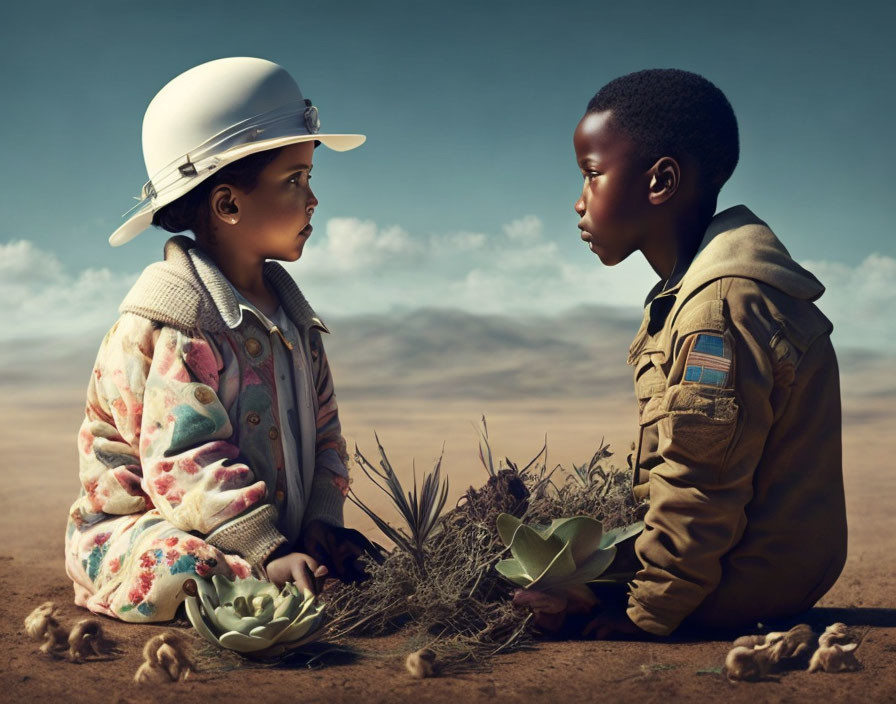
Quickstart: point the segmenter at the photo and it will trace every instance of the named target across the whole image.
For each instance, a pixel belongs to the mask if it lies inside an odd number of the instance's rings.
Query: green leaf
[[[615,557],[617,550],[614,545],[604,550],[599,550],[592,554],[588,559],[578,566],[574,573],[568,577],[567,582],[577,582],[584,583],[593,581],[602,576]]]
[[[280,652],[298,645],[293,640],[300,639],[303,643],[313,638],[323,623],[323,606],[310,591],[302,594],[294,584],[288,583],[280,590],[270,582],[249,578],[232,582],[217,575],[210,581],[201,579],[197,580],[198,598],[188,597],[186,605],[188,618],[203,638],[217,645],[243,653]]]
[[[537,576],[543,573],[563,548],[563,544],[560,540],[552,538],[545,540],[534,530],[526,524],[521,524],[515,531],[510,547],[512,555],[521,563],[528,574]]]
[[[323,625],[323,605],[316,602],[316,599],[311,599],[309,604],[304,607],[300,615],[281,633],[279,637],[275,638],[275,642],[287,644],[292,644],[297,641],[304,641],[309,640],[307,636],[316,631]]]
[[[279,636],[282,631],[290,625],[292,619],[288,617],[283,617],[274,619],[267,623],[259,626],[249,631],[250,636],[263,638],[269,641],[273,641]]]
[[[252,636],[234,631],[223,633],[219,638],[219,642],[223,647],[240,652],[257,652],[267,648],[272,644],[269,640]]]
[[[551,531],[553,536],[571,545],[573,559],[577,565],[585,560],[601,547],[603,530],[600,522],[588,516],[577,516],[569,518],[558,519],[552,522]]]
[[[267,623],[267,619],[254,617],[244,617],[232,607],[226,605],[222,605],[215,609],[212,620],[218,624],[221,631],[236,631],[247,635],[251,630]]]
[[[614,545],[639,533],[644,529],[644,521],[639,521],[631,525],[607,531],[603,536],[600,547],[605,548]]]
[[[573,560],[571,547],[567,543],[554,558],[542,573],[537,576],[530,586],[530,588],[549,588],[555,584],[561,583],[576,572],[576,566]]]
[[[218,638],[214,634],[208,623],[207,624],[198,600],[194,597],[188,597],[185,601],[185,607],[187,615],[190,621],[202,637],[213,644],[220,645]]]
[[[283,617],[287,617],[291,619],[293,615],[298,609],[303,600],[302,597],[290,592],[281,598],[281,601],[276,607],[272,615],[275,620]]]
[[[505,546],[509,546],[512,542],[515,531],[522,523],[520,519],[510,514],[502,513],[497,518],[496,523],[498,532],[501,539]]]
[[[521,586],[526,586],[533,581],[532,577],[526,571],[519,561],[515,559],[507,559],[499,561],[494,568],[503,576],[513,582]]]

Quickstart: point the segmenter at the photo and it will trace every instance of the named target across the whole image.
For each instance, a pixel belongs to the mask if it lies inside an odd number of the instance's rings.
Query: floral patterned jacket
[[[266,262],[264,273],[299,334],[290,338],[239,307],[229,283],[189,237],[174,236],[165,244],[165,260],[147,267],[121,305],[119,319],[103,340],[88,390],[86,414],[79,436],[81,495],[72,508],[71,519],[75,525],[91,524],[116,515],[142,513],[154,508],[177,529],[197,535],[223,551],[239,555],[258,567],[279,545],[297,540],[303,525],[315,518],[342,525],[342,508],[348,488],[347,456],[338,416],[331,375],[319,333],[329,331],[312,310],[287,272],[276,262]],[[279,419],[273,345],[286,345],[294,364],[296,417],[283,424]],[[295,441],[299,466],[285,467],[283,439]]]

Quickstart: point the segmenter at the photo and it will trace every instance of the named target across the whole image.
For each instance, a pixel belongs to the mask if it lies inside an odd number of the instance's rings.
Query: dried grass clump
[[[164,684],[183,681],[187,679],[195,667],[184,642],[178,634],[169,631],[150,638],[143,647],[143,661],[134,675],[134,682],[141,685]]]
[[[48,601],[33,610],[24,620],[25,630],[30,637],[44,642],[39,650],[45,654],[50,654],[63,649],[68,646],[68,634],[58,621],[58,609],[54,602]]]
[[[593,456],[588,465],[574,466],[561,486],[551,484],[536,491],[526,518],[527,522],[549,523],[552,519],[563,516],[586,515],[601,521],[604,531],[630,525],[645,517],[647,503],[636,499],[631,489],[632,474],[630,463],[628,469],[621,469],[613,465],[605,467],[604,462],[614,454],[602,443],[600,448]]]
[[[785,632],[772,632],[765,635],[749,635],[736,639],[726,658],[725,669],[730,680],[759,681],[778,671],[808,668],[808,672],[843,672],[857,670],[861,668],[855,652],[864,636],[860,637],[844,624],[836,623],[828,627],[817,640],[810,626],[802,623]]]
[[[40,652],[57,657],[62,656],[64,649],[68,649],[67,657],[71,662],[80,663],[93,656],[105,657],[119,654],[114,642],[106,636],[102,625],[98,620],[91,618],[79,620],[68,632],[58,621],[59,612],[54,602],[48,601],[34,609],[24,620],[25,632],[32,638],[43,641]]]
[[[725,664],[725,671],[729,680],[736,681],[760,681],[767,678],[774,668],[771,651],[768,647],[760,645],[754,647],[736,646],[730,650],[726,657]]]
[[[843,645],[837,644],[818,648],[811,659],[808,671],[812,672],[821,671],[831,673],[855,671],[861,669],[861,664],[856,657],[857,642]]]
[[[831,673],[856,671],[862,667],[856,656],[856,652],[868,631],[860,634],[843,623],[838,622],[828,626],[818,640],[819,647],[812,656],[808,669],[810,673],[821,671]]]
[[[631,473],[601,465],[611,454],[604,444],[587,466],[573,468],[574,477],[558,488],[552,478],[563,470],[559,466],[547,471],[547,445],[522,469],[508,459],[496,467],[489,444],[484,418],[481,431],[480,456],[489,478],[482,488],[469,488],[454,508],[443,515],[424,541],[416,539],[412,522],[402,541],[378,563],[371,558],[363,561],[370,578],[359,584],[335,584],[325,592],[331,618],[330,639],[348,635],[379,635],[401,629],[415,642],[423,641],[439,661],[441,673],[480,664],[493,654],[521,647],[531,640],[528,613],[511,605],[514,587],[497,573],[493,566],[507,551],[495,527],[498,514],[508,513],[534,523],[572,515],[588,515],[604,522],[606,529],[629,524],[642,518],[645,506],[635,501],[630,490]],[[419,499],[422,505],[434,505],[429,493],[441,492],[439,484],[427,476]],[[406,493],[396,480],[380,443],[381,464],[394,492]],[[356,449],[356,460],[370,472],[372,465]],[[412,506],[419,498],[415,479],[413,490],[406,492]]]
[[[104,657],[118,652],[114,642],[106,636],[102,624],[96,619],[89,618],[78,621],[72,628],[67,640],[69,647],[68,656],[70,661],[79,663],[92,656]]]
[[[805,667],[816,641],[814,632],[808,624],[800,624],[785,632],[771,632],[765,635],[752,635],[740,637],[733,642],[734,646],[726,658],[725,669],[730,680],[756,681],[764,679],[774,672]]]
[[[455,665],[468,660],[476,662],[513,644],[519,644],[523,636],[525,617],[510,604],[511,586],[499,577],[493,567],[504,549],[490,515],[497,515],[492,504],[495,493],[484,491],[466,494],[467,501],[444,516],[438,533],[427,542],[423,566],[419,566],[415,556],[399,548],[387,554],[380,565],[369,559],[364,563],[370,579],[358,585],[335,585],[327,594],[328,610],[332,616],[331,633],[336,637],[349,634],[380,635],[404,627],[413,639],[438,639],[431,647],[443,662]]]
[[[860,641],[859,636],[843,623],[838,622],[826,627],[824,632],[819,638],[819,647],[827,648],[833,645],[846,645],[852,643],[856,643]]]

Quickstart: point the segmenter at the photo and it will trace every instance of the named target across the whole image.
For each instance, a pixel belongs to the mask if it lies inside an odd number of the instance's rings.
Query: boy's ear
[[[671,157],[662,157],[650,168],[649,199],[652,204],[657,205],[668,201],[678,190],[681,180],[681,170],[677,161]]]

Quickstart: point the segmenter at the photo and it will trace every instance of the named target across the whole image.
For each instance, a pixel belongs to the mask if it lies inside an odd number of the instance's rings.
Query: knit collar
[[[188,330],[201,329],[218,332],[236,328],[242,322],[242,311],[229,282],[210,258],[195,246],[195,241],[183,235],[175,235],[166,242],[164,250],[164,261],[153,264],[146,268],[120,306],[120,312],[132,312],[154,320]],[[269,261],[264,263],[263,274],[277,295],[286,314],[297,326],[307,328],[315,327],[325,332],[330,332],[313,310],[291,277],[278,262]]]

